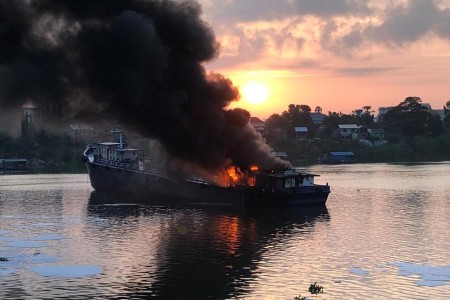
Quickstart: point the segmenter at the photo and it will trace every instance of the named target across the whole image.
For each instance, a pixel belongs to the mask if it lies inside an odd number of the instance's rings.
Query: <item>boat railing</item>
[[[117,168],[130,169],[130,164],[121,162],[119,161],[115,161],[98,158],[95,161],[96,163],[107,166],[115,167]]]
[[[100,158],[96,158],[94,162],[99,165],[101,165],[116,168],[139,171],[139,172],[151,174],[157,174],[157,173],[156,169],[141,169],[134,164],[126,163],[118,161],[109,160]]]

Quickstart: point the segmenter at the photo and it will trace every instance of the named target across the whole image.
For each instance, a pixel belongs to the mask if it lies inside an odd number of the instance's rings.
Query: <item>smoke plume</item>
[[[261,137],[249,124],[250,113],[241,109],[226,109],[230,103],[238,98],[238,92],[229,79],[219,74],[206,72],[202,64],[218,57],[218,44],[211,28],[201,18],[201,7],[194,1],[141,0],[0,0],[0,102],[2,107],[16,107],[32,101],[36,105],[58,104],[63,107],[66,116],[96,120],[111,118],[147,137],[158,139],[169,154],[177,159],[198,165],[206,170],[217,170],[230,163],[246,170],[253,163],[265,168],[284,168],[287,163],[273,156],[270,147],[265,144]]]

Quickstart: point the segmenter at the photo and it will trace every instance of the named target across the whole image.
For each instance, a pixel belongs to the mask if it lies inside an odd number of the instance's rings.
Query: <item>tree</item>
[[[375,124],[374,119],[374,111],[371,110],[372,107],[367,105],[368,106],[363,106],[363,111],[359,119],[359,125],[362,125],[368,128],[372,128],[374,125]]]
[[[266,129],[266,139],[270,141],[274,140],[274,139],[276,135],[276,131],[279,129],[285,130],[287,132],[289,128],[290,128],[289,123],[286,119],[278,114],[273,114],[265,121]]]
[[[361,117],[362,113],[363,113],[363,109],[355,109],[352,113],[352,115],[356,117],[357,118]]]
[[[326,127],[326,131],[325,134],[329,135],[333,134],[331,133],[338,128],[338,125],[345,124],[356,124],[357,122],[356,118],[354,115],[350,115],[344,114],[341,112],[338,113],[334,112],[329,112],[327,116],[324,117],[322,124]]]
[[[445,114],[444,120],[444,124],[447,129],[449,129],[450,127],[450,100],[448,100],[444,106],[444,116]]]
[[[291,104],[288,106],[288,110],[283,112],[282,116],[285,120],[285,121],[288,126],[288,133],[292,135],[294,134],[294,127],[307,127],[309,132],[310,133],[314,133],[316,129],[312,119],[311,114],[310,116],[311,108],[307,105],[302,105],[304,104],[298,105]]]
[[[430,135],[435,136],[443,132],[443,125],[438,115],[435,115],[428,111],[427,107],[423,105],[420,97],[408,97],[396,107],[395,107],[386,112],[383,119],[383,125],[386,132],[404,135],[410,137],[418,135]]]

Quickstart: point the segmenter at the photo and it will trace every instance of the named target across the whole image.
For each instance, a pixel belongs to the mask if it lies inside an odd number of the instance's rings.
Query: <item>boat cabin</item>
[[[274,173],[260,173],[256,175],[255,182],[256,187],[268,188],[283,189],[294,188],[304,186],[314,186],[314,177],[319,175],[302,173],[294,171],[284,171],[286,172]]]
[[[112,142],[103,142],[91,145],[87,147],[93,149],[93,152],[95,159],[124,162],[137,160],[143,152],[143,150],[134,148],[126,148],[120,147],[120,143]]]

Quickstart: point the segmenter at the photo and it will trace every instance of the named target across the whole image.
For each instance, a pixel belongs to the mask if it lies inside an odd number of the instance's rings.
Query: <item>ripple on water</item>
[[[0,183],[0,256],[7,256],[9,261],[0,263],[0,299],[40,299],[47,298],[70,299],[157,299],[195,298],[226,299],[291,299],[300,294],[307,297],[309,284],[316,282],[324,287],[324,293],[316,299],[450,299],[449,263],[450,195],[450,164],[435,166],[399,166],[371,165],[343,166],[312,168],[311,173],[317,173],[333,187],[325,212],[293,214],[270,211],[266,215],[189,209],[171,209],[141,205],[100,205],[91,203],[85,176],[72,175],[62,176],[61,181],[55,176],[10,177]]]

